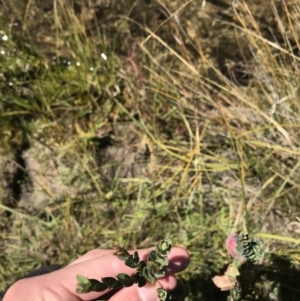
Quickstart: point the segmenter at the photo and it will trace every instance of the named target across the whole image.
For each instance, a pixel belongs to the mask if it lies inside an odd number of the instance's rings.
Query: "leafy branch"
[[[115,277],[103,277],[100,281],[96,279],[92,279],[79,275],[76,276],[77,280],[77,284],[76,293],[102,292],[108,289],[119,289],[125,287],[129,287],[135,284],[137,284],[139,288],[145,286],[147,282],[153,284],[157,280],[165,276],[166,269],[169,263],[167,256],[172,247],[171,240],[164,240],[159,242],[155,250],[151,251],[148,255],[146,262],[140,259],[137,251],[131,254],[123,247],[119,246],[115,247],[115,254],[120,260],[124,261],[125,265],[136,270],[133,275],[128,275],[125,273],[120,273]],[[168,295],[167,291],[163,289],[157,289],[160,300],[165,301]]]

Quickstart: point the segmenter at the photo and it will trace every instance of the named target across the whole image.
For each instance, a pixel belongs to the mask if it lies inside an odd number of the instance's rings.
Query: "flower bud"
[[[238,244],[237,242],[239,239],[239,235],[237,234],[231,234],[227,237],[225,245],[228,252],[232,257],[236,259],[242,263],[246,262],[246,257],[238,252],[237,248]]]

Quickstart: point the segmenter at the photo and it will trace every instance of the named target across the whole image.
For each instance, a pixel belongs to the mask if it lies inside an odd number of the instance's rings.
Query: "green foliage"
[[[140,259],[137,251],[131,254],[122,246],[116,246],[114,254],[128,266],[128,267],[136,269],[135,274],[130,276],[124,273],[116,274],[116,278],[110,277],[103,277],[101,281],[87,278],[77,274],[77,286],[76,293],[101,292],[110,289],[119,289],[123,287],[129,287],[136,283],[139,287],[143,287],[148,281],[152,284],[159,279],[165,276],[166,269],[169,263],[167,255],[171,250],[172,246],[171,240],[163,240],[156,245],[156,250],[151,251],[148,256],[146,262]],[[158,289],[158,296],[160,300],[165,301],[168,295],[168,293],[163,289]]]
[[[227,301],[242,301],[242,291],[241,280],[245,283],[249,284],[254,281],[254,271],[251,269],[245,269],[245,265],[247,265],[247,262],[253,263],[258,260],[262,258],[266,246],[263,240],[256,238],[251,238],[249,234],[241,232],[240,234],[230,234],[226,241],[226,247],[230,255],[234,257],[233,263],[229,265],[224,275],[220,276],[215,276],[213,279],[214,284],[222,290],[226,291],[229,290],[230,294],[227,299]]]
[[[259,238],[254,237],[256,238],[251,239],[248,233],[243,233],[243,232],[239,234],[237,241],[237,252],[244,256],[245,256],[248,261],[253,263],[263,257],[266,246],[263,240]]]

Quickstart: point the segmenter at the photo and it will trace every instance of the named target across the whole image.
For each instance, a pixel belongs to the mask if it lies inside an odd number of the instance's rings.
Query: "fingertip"
[[[171,291],[175,288],[177,284],[177,280],[175,276],[176,275],[167,275],[162,278],[158,280],[160,286],[169,291]]]
[[[190,262],[190,257],[189,253],[186,249],[179,247],[173,247],[171,250],[170,254],[168,255],[169,261],[167,272],[168,273],[172,274],[173,273],[177,273],[182,271],[185,269],[186,269]]]

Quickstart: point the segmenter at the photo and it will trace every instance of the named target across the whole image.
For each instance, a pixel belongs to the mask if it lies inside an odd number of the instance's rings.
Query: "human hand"
[[[75,301],[92,300],[101,297],[102,300],[117,301],[157,301],[157,288],[163,288],[170,291],[176,287],[176,279],[175,274],[185,269],[189,263],[189,255],[187,251],[181,248],[173,247],[168,255],[169,263],[165,277],[162,278],[153,285],[149,284],[141,288],[136,285],[119,290],[112,295],[107,290],[101,293],[95,292],[84,294],[76,293],[76,275],[79,274],[89,278],[101,280],[102,277],[114,277],[120,273],[134,274],[134,270],[125,265],[123,261],[119,260],[114,254],[112,250],[97,249],[90,251],[67,266],[62,269],[45,275],[29,278],[22,279],[13,284],[8,290],[4,297],[3,301]],[[149,253],[153,248],[138,250],[141,260],[146,260]]]

